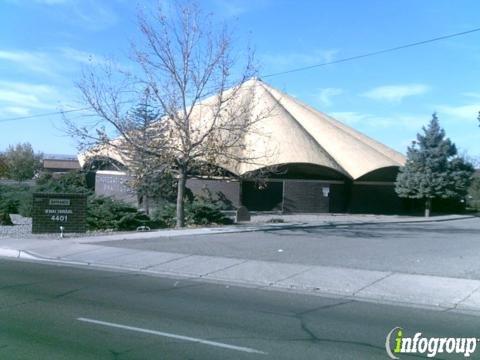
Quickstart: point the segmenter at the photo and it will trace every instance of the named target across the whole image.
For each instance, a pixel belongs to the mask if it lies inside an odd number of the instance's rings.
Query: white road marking
[[[239,351],[250,353],[267,354],[267,353],[262,351],[251,348],[238,346],[212,341],[196,338],[164,332],[130,326],[108,322],[92,319],[80,317],[77,320],[90,323],[112,327],[117,328],[145,333],[160,336],[181,340],[193,342],[218,347]]]

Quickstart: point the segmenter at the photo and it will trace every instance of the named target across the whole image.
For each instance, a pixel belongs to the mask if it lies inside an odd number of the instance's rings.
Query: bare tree
[[[207,175],[219,170],[213,164],[233,169],[242,163],[259,163],[264,156],[245,151],[245,138],[247,133],[258,130],[257,123],[270,114],[270,109],[262,113],[254,112],[255,90],[253,86],[245,86],[245,81],[256,74],[252,51],[243,52],[242,61],[238,60],[233,50],[231,34],[225,26],[218,26],[212,22],[211,16],[203,13],[195,3],[176,4],[175,10],[167,15],[159,6],[152,15],[139,14],[139,23],[143,41],[133,45],[133,64],[139,68],[128,73],[111,65],[95,67],[85,72],[78,86],[84,100],[96,116],[94,126],[78,127],[70,120],[69,125],[70,132],[78,138],[84,147],[93,147],[100,152],[111,151],[128,163],[148,172],[155,171],[173,174],[178,181],[176,219],[178,227],[184,227],[184,198],[187,179],[197,174]],[[147,96],[150,106],[156,109],[158,117],[132,116],[132,107]]]

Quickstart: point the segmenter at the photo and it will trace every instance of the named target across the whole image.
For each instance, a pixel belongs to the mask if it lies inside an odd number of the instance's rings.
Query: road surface
[[[409,334],[419,331],[429,336],[480,337],[480,317],[462,314],[358,302],[314,296],[246,288],[109,271],[2,259],[0,263],[0,359],[295,359],[386,359],[385,340],[387,333],[396,326],[401,326]]]

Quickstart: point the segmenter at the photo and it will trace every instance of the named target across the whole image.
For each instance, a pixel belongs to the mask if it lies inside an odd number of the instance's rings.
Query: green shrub
[[[0,225],[5,226],[12,226],[13,224],[10,217],[8,213],[2,212],[0,212]]]
[[[21,210],[23,206],[31,206],[32,202],[32,189],[30,186],[21,184],[17,184],[13,185],[0,185],[0,211],[9,214],[17,214],[19,213],[23,215]]]
[[[473,180],[469,188],[467,198],[467,205],[470,210],[479,211],[480,211],[480,175],[478,174],[474,176]]]
[[[215,204],[210,204],[200,201],[195,201],[189,204],[186,204],[185,219],[186,224],[193,225],[225,224],[228,224],[232,223],[231,219],[225,216]]]
[[[176,223],[176,205],[169,203],[164,203],[162,206],[154,210],[152,216],[152,220],[157,223],[162,225],[159,227],[175,227]]]
[[[18,202],[15,200],[11,198],[7,198],[2,196],[0,199],[0,212],[8,214],[14,214],[18,212]]]
[[[18,214],[19,214],[24,217],[32,217],[33,205],[33,195],[31,194],[29,194],[28,198],[25,198],[24,201],[22,201],[18,207]]]
[[[232,220],[223,214],[217,205],[206,202],[202,199],[196,198],[191,202],[186,201],[185,206],[185,223],[187,226],[196,225],[225,224],[231,224]],[[154,211],[152,217],[153,220],[158,222],[166,227],[175,227],[176,223],[176,206],[170,203],[162,206]]]
[[[74,171],[63,174],[57,175],[53,175],[50,173],[42,173],[36,181],[37,185],[35,189],[36,192],[67,193],[86,193],[91,194],[91,190],[87,186],[85,173],[81,171]]]
[[[163,227],[160,221],[152,221],[148,216],[141,212],[131,205],[121,201],[118,201],[108,197],[100,197],[92,196],[88,198],[87,209],[87,225],[90,230],[134,230],[141,226],[147,226],[152,228]]]
[[[134,230],[138,228],[140,226],[149,226],[150,224],[150,219],[147,215],[140,213],[135,212],[137,213],[127,213],[125,214],[117,221],[116,226],[118,230]]]

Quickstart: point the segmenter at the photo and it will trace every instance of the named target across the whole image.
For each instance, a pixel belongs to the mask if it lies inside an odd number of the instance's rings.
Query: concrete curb
[[[67,259],[46,257],[32,252],[31,251],[0,248],[0,257],[14,258],[22,260],[36,261],[40,262],[55,263],[68,265],[87,266],[94,266],[93,263],[79,261],[65,260]],[[104,266],[94,265],[97,266],[102,267]],[[117,269],[120,270],[120,268]]]
[[[94,268],[108,270],[130,272],[154,276],[160,276],[236,286],[331,297],[348,300],[426,308],[441,311],[467,312],[480,316],[480,280],[472,280],[422,275],[381,272],[368,270],[299,265],[236,259],[229,259],[233,264],[205,273],[184,266],[189,261],[198,262],[194,255],[165,261],[155,266],[143,268],[83,260],[47,257],[29,251],[4,248],[0,248],[0,256],[23,260]],[[212,262],[224,261],[228,258],[209,257]]]
[[[37,257],[32,255],[28,252],[23,250],[0,248],[0,256],[5,257],[9,257],[13,258],[22,259],[39,260],[38,259]]]

